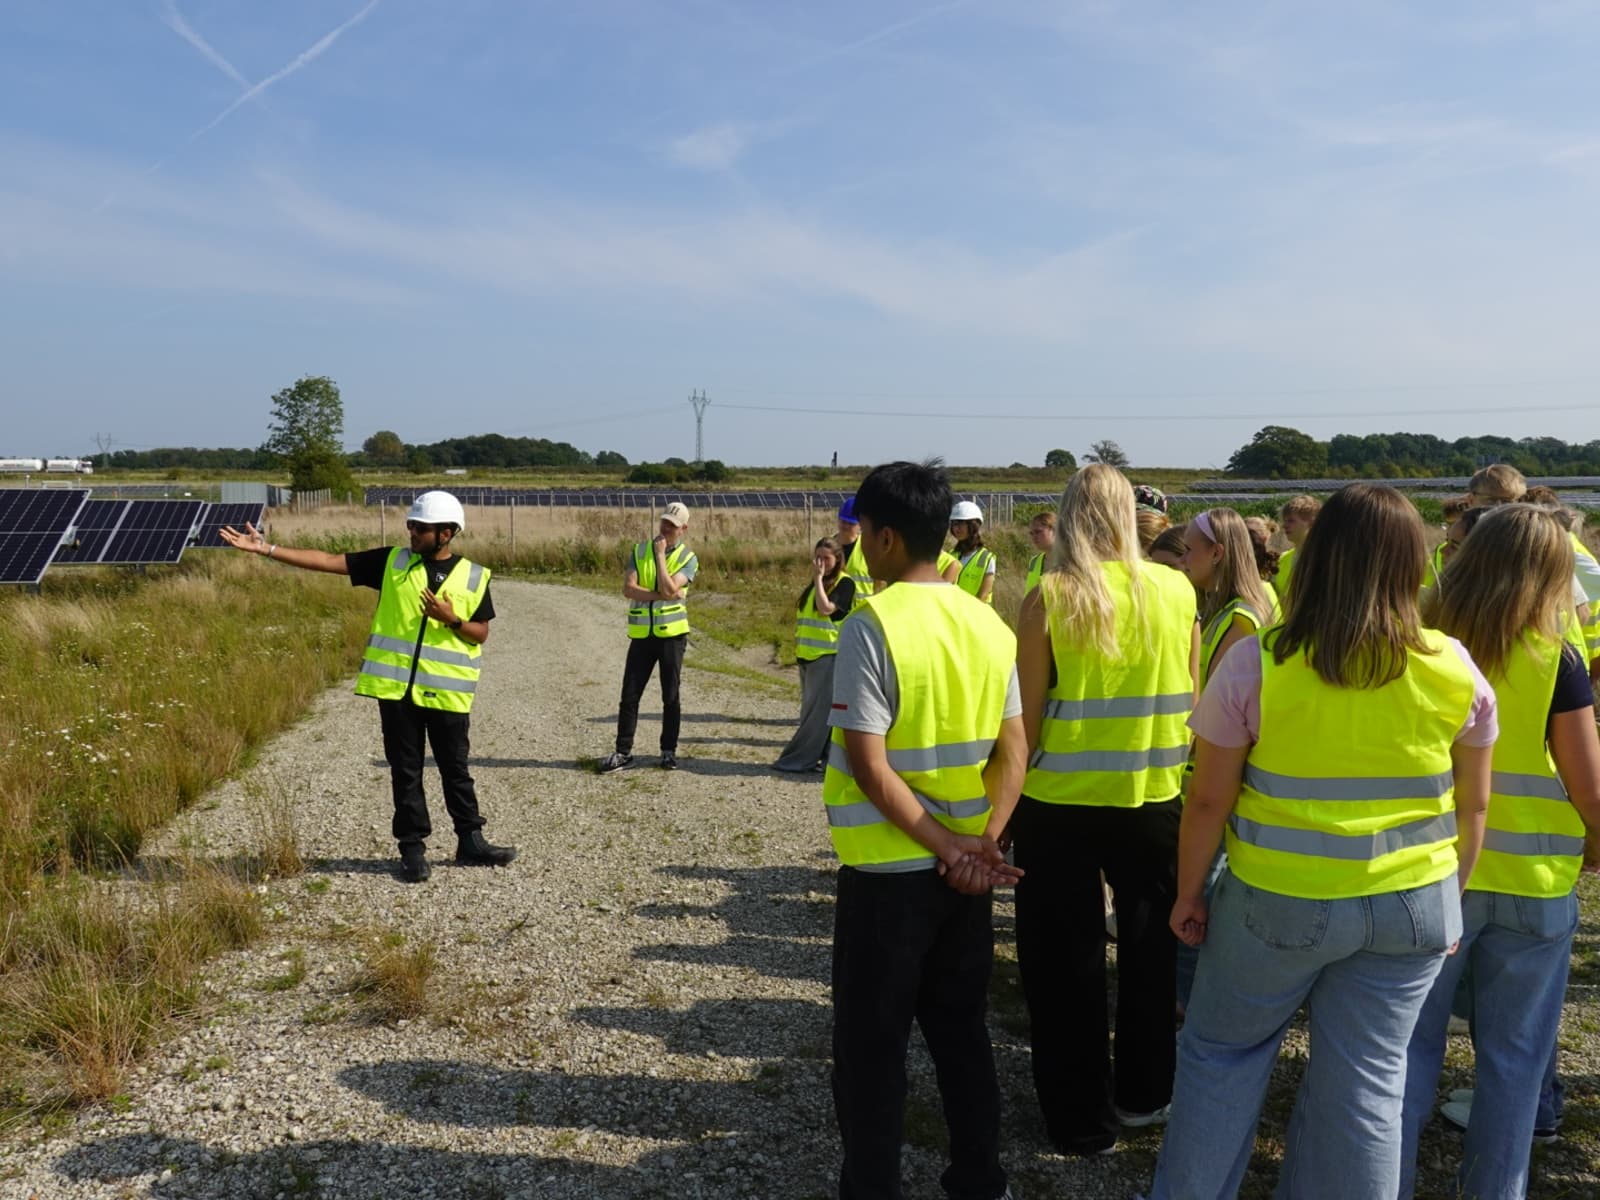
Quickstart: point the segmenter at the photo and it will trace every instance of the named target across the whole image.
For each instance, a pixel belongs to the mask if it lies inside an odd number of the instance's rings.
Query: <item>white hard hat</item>
[[[982,522],[983,518],[982,510],[975,502],[963,500],[956,503],[951,513],[950,521],[977,521]]]
[[[434,525],[451,524],[457,527],[458,531],[464,528],[465,519],[463,506],[455,496],[443,491],[429,491],[417,496],[407,512],[406,520]]]

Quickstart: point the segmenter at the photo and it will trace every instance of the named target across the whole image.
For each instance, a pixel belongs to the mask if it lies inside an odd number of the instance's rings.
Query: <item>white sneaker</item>
[[[1171,1103],[1159,1109],[1145,1113],[1130,1113],[1114,1106],[1114,1112],[1120,1124],[1129,1128],[1139,1128],[1167,1124],[1170,1118],[1171,1112]]]

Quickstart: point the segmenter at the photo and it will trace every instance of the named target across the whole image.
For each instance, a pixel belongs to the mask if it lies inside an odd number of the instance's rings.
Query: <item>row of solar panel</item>
[[[263,504],[211,504],[197,500],[155,500],[93,499],[88,489],[0,489],[0,583],[36,584],[51,565],[136,565],[178,562],[186,549],[223,547],[220,531],[223,526],[242,528],[246,522],[259,526],[265,513]]]
[[[1323,493],[1334,491],[1353,481],[1348,479],[1253,480],[1241,479],[1204,479],[1189,485],[1196,491],[1227,492],[1260,492],[1275,493],[1294,492]],[[1446,489],[1455,493],[1465,491],[1470,482],[1470,477],[1426,477],[1365,480],[1405,490],[1420,489]],[[1600,489],[1600,476],[1552,476],[1527,478],[1529,486],[1541,485],[1553,488]]]
[[[836,509],[853,492],[833,491],[751,492],[647,492],[623,489],[568,489],[448,488],[463,504],[490,507],[549,507],[658,508],[677,501],[691,508],[755,508],[803,510],[809,501],[814,510]],[[374,487],[365,490],[365,504],[408,506],[425,488]],[[993,496],[1016,504],[1055,503],[1060,494],[1024,493],[974,493],[981,498]]]

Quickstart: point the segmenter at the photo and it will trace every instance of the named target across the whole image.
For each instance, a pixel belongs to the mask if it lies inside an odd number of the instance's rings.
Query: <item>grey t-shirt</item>
[[[859,613],[842,625],[834,670],[834,690],[830,726],[879,735],[887,734],[898,712],[898,687],[895,673],[881,629],[866,613]],[[1013,663],[1010,672],[1003,718],[1021,717],[1022,709],[1016,668]],[[894,586],[950,587],[954,585],[942,581],[926,583],[899,583]]]

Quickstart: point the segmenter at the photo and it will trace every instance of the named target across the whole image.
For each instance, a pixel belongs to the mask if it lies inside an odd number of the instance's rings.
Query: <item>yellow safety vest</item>
[[[1054,672],[1039,736],[1024,786],[1025,795],[1049,803],[1128,807],[1169,800],[1179,793],[1190,744],[1185,723],[1193,706],[1194,684],[1190,671],[1190,648],[1196,616],[1195,590],[1184,575],[1155,564],[1139,571],[1149,635],[1147,643],[1135,624],[1129,568],[1121,562],[1101,563],[1104,581],[1116,607],[1117,658],[1107,658],[1097,648],[1073,649],[1052,642]]]
[[[960,562],[957,556],[945,550],[941,550],[938,558],[936,568],[942,577],[951,565]]]
[[[1246,884],[1300,898],[1337,899],[1408,890],[1446,878],[1458,870],[1451,748],[1471,709],[1475,683],[1469,669],[1441,632],[1422,630],[1429,653],[1412,653],[1403,676],[1375,690],[1327,685],[1307,662],[1303,651],[1280,665],[1263,644],[1260,735],[1247,760],[1242,787],[1225,836],[1230,867]],[[1273,635],[1270,629],[1257,637],[1264,644]]]
[[[1024,595],[1038,585],[1042,578],[1046,556],[1043,551],[1034,555],[1030,560],[1025,580]]]
[[[1600,657],[1600,598],[1589,597],[1585,593],[1590,610],[1590,620],[1582,627],[1583,647],[1587,661],[1591,662]],[[1576,556],[1594,562],[1594,555],[1577,534],[1569,531],[1569,535]]]
[[[686,636],[690,631],[685,600],[688,591],[686,586],[676,600],[656,600],[632,605],[628,612],[628,632],[630,638]],[[635,544],[633,557],[637,586],[645,590],[653,590],[657,583],[656,568],[653,543]],[[676,575],[695,560],[695,556],[684,543],[680,543],[667,553],[666,559],[669,575]]]
[[[1281,598],[1287,596],[1289,583],[1292,574],[1294,560],[1298,550],[1292,547],[1280,556],[1274,584],[1277,595]]]
[[[852,612],[859,608],[873,593],[874,581],[866,561],[859,536],[851,544],[845,561],[844,572],[854,583],[855,589],[852,605]]]
[[[823,656],[836,654],[839,637],[839,622],[819,613],[815,605],[814,585],[807,592],[803,603],[797,607],[795,642],[795,655],[798,661],[813,661]]]
[[[1234,616],[1243,617],[1254,631],[1260,631],[1264,620],[1243,600],[1237,597],[1221,609],[1202,630],[1200,654],[1200,683],[1202,690],[1209,681],[1213,660],[1232,623]]]
[[[425,560],[403,547],[396,547],[388,560],[355,689],[357,694],[384,700],[402,700],[410,689],[412,702],[419,707],[464,713],[471,709],[479,677],[482,648],[436,620],[423,618],[421,594],[428,582]],[[480,605],[490,580],[490,569],[460,557],[436,592],[464,620],[470,619]]]
[[[876,594],[852,620],[872,620],[881,631],[896,677],[900,707],[885,738],[888,763],[926,810],[953,833],[983,833],[991,812],[982,777],[1002,723],[1016,652],[1016,637],[995,613],[955,587],[903,584]],[[933,854],[885,818],[852,777],[842,729],[834,728],[822,793],[834,849],[843,864],[874,872],[904,872],[933,866]]]
[[[973,553],[969,560],[964,564],[956,580],[957,586],[971,595],[978,596],[989,566],[995,559],[994,552],[985,547],[981,547]],[[993,604],[993,588],[985,603]]]
[[[1570,801],[1546,746],[1547,721],[1563,645],[1529,633],[1515,644],[1503,675],[1491,678],[1498,701],[1499,736],[1494,746],[1491,797],[1483,848],[1468,884],[1468,889],[1542,898],[1564,897],[1573,890],[1581,867],[1585,833],[1584,822]]]

